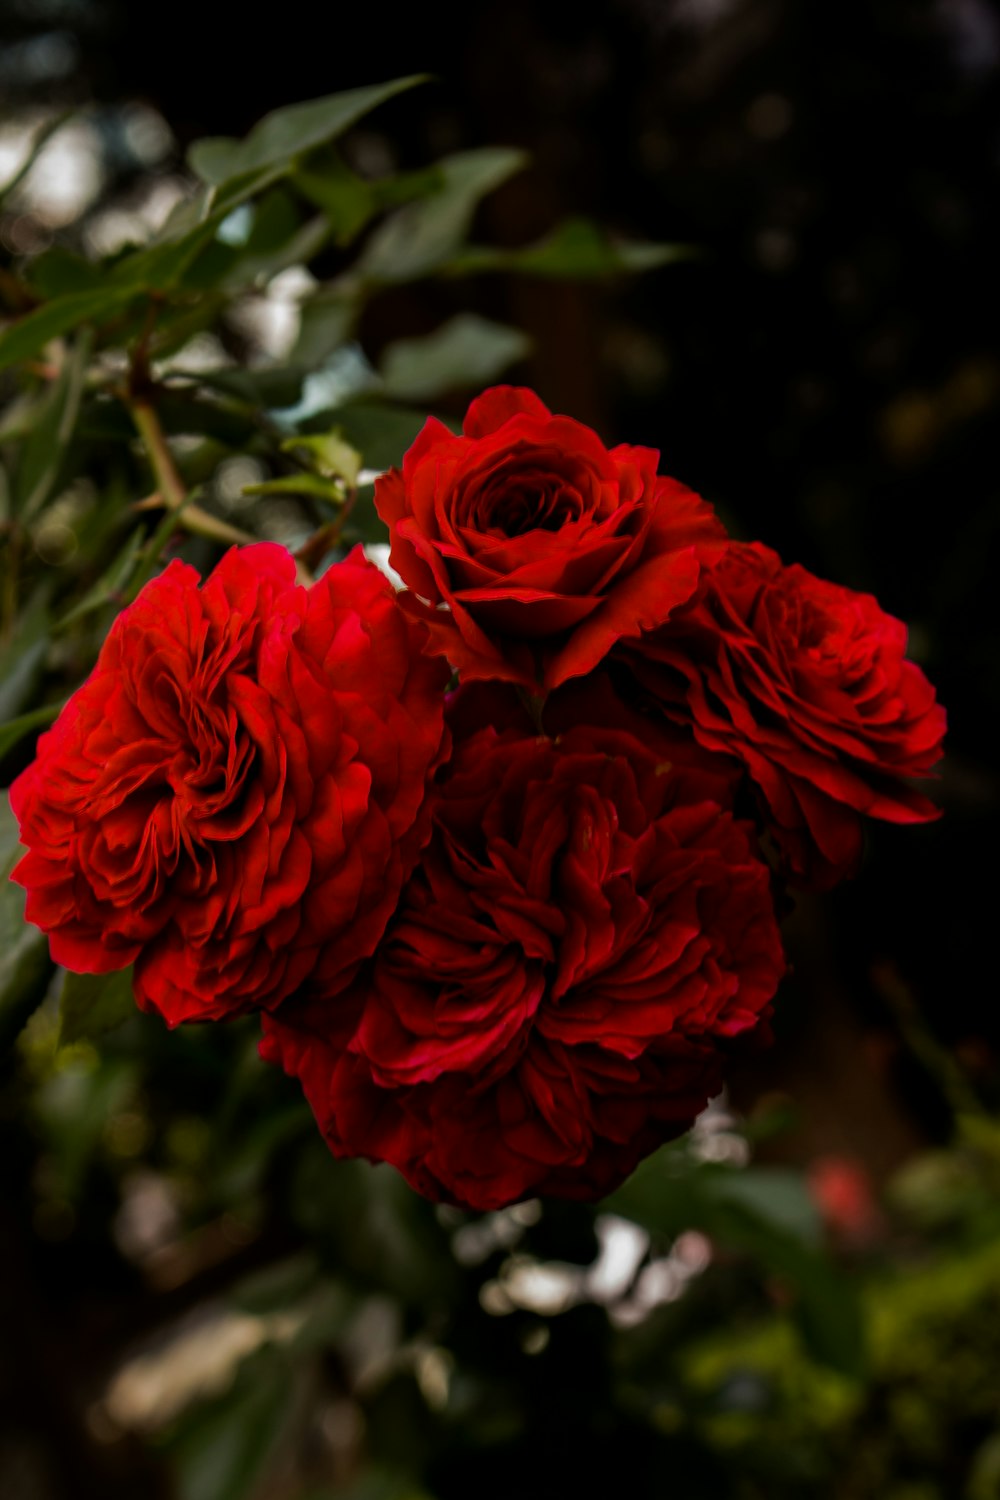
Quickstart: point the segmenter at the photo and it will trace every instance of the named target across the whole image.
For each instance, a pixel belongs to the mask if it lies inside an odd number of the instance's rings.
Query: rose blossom
[[[688,726],[700,746],[741,760],[762,796],[769,826],[789,873],[801,884],[823,889],[854,870],[862,853],[862,814],[900,824],[936,818],[936,807],[904,779],[928,774],[940,756],[946,717],[921,669],[905,659],[906,627],[882,610],[873,597],[821,580],[799,566],[783,567],[776,554],[761,544],[734,544],[704,572],[696,596],[661,629],[619,653],[642,688],[673,722]]]
[[[414,594],[403,601],[429,625],[432,649],[445,655],[464,677],[503,679],[547,690],[596,666],[619,639],[659,625],[695,590],[699,569],[697,546],[720,541],[723,533],[708,504],[676,481],[657,476],[658,452],[625,444],[608,450],[592,430],[568,417],[553,415],[530,390],[500,387],[484,392],[468,409],[462,436],[456,436],[431,417],[403,459],[403,466],[376,481],[375,504],[391,532],[391,563]]]
[[[28,890],[26,917],[49,934],[52,957],[70,969],[100,974],[135,962],[135,998],[170,1022],[219,1017],[280,1003],[311,971],[348,971],[372,952],[418,852],[426,779],[441,754],[443,726],[442,670],[419,653],[414,631],[385,580],[357,551],[308,590],[295,585],[295,564],[284,548],[264,544],[230,551],[202,586],[194,568],[174,560],[116,620],[92,673],[39,742],[37,759],[12,785],[10,796],[28,850],[12,876]]]
[[[751,831],[723,807],[730,783],[704,754],[702,766],[672,760],[671,740],[635,722],[601,686],[588,681],[586,697],[605,727],[576,722],[577,712],[553,710],[555,739],[537,735],[512,712],[485,717],[478,688],[460,690],[449,713],[456,747],[434,793],[433,834],[377,953],[333,1004],[306,993],[264,1020],[262,1055],[298,1077],[333,1153],[390,1161],[424,1195],[478,1209],[493,1209],[534,1193],[593,1199],[610,1191],[656,1146],[686,1129],[721,1083],[722,1049],[759,1025],[785,967],[765,867],[756,854]]]

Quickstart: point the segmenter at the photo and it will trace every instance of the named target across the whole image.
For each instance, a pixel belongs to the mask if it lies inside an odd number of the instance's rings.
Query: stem
[[[901,1035],[913,1054],[936,1082],[956,1117],[981,1117],[987,1113],[958,1062],[948,1050],[940,1044],[924,1020],[912,991],[891,963],[876,965],[873,976],[877,990],[892,1011]]]
[[[186,489],[172,457],[158,417],[154,409],[146,401],[129,401],[129,408],[137,430],[142,440],[157,482],[157,486],[165,504],[170,510],[180,510],[185,504],[187,497]]]

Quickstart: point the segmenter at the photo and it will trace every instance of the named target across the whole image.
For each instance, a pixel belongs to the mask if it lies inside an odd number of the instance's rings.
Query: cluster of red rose
[[[483,1210],[541,1193],[594,1199],[615,1187],[653,1147],[684,1130],[721,1084],[726,1051],[762,1030],[784,967],[774,898],[789,887],[826,888],[857,866],[864,816],[919,823],[935,809],[906,779],[926,774],[939,756],[945,718],[923,673],[904,658],[906,630],[871,598],[820,580],[760,545],[730,542],[708,504],[657,470],[658,453],[636,446],[605,447],[591,429],[551,412],[529,391],[497,387],[473,402],[461,437],[430,419],[402,464],[377,481],[376,505],[391,534],[391,563],[408,587],[399,595],[359,550],[304,589],[285,550],[269,544],[232,551],[205,582],[177,560],[117,619],[93,673],[40,741],[37,758],[10,790],[27,853],[14,872],[57,960],[72,970],[101,973],[133,964],[136,1001],[172,1023],[262,1012],[262,1055],[297,1076],[333,1152],[391,1162],[427,1196]]]

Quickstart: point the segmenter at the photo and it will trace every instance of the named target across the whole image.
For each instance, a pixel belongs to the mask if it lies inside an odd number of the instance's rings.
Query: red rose
[[[442,671],[417,651],[413,631],[384,578],[358,552],[331,570],[309,591],[295,585],[294,561],[280,546],[262,545],[229,552],[200,590],[196,570],[176,560],[117,618],[92,674],[39,742],[37,759],[12,785],[10,796],[28,851],[12,876],[28,890],[26,917],[49,933],[53,958],[72,970],[101,973],[135,963],[135,998],[170,1022],[223,1016],[278,1004],[313,970],[346,971],[373,951],[427,829],[420,817],[427,778],[440,755],[443,731]]]
[[[716,800],[727,781],[713,768],[670,763],[670,742],[643,725],[646,744],[635,737],[628,715],[608,697],[598,698],[604,728],[560,725],[556,740],[534,735],[528,726],[466,728],[482,721],[482,700],[460,691],[450,717],[456,748],[435,792],[432,836],[376,955],[333,1004],[305,996],[264,1019],[263,1055],[298,1077],[333,1153],[390,1161],[427,1197],[490,1210],[535,1193],[590,1199],[609,1193],[655,1146],[686,1129],[721,1083],[721,1045],[756,1027],[785,968],[765,868],[755,852],[751,834]]]
[[[429,624],[432,650],[445,655],[466,679],[495,677],[546,690],[594,668],[616,642],[661,624],[695,589],[699,568],[696,545],[719,540],[724,533],[708,505],[676,481],[656,476],[657,451],[624,445],[608,450],[592,430],[567,417],[554,415],[528,390],[500,387],[485,392],[469,408],[461,438],[431,418],[404,458],[403,466],[376,481],[375,504],[391,532],[391,562],[415,596],[403,601]]]
[[[704,570],[696,597],[663,628],[622,651],[634,675],[672,721],[688,725],[699,745],[740,759],[762,795],[772,833],[792,876],[800,883],[824,889],[854,870],[862,854],[862,814],[898,823],[926,821],[938,815],[934,805],[903,779],[928,774],[940,756],[946,717],[921,669],[905,659],[906,627],[881,610],[875,598],[820,580],[799,566],[783,567],[778,556],[761,544],[731,544],[722,558]]]

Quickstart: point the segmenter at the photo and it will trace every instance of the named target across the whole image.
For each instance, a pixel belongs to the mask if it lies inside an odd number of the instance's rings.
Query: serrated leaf
[[[434,398],[452,390],[487,385],[513,364],[525,358],[532,348],[531,340],[520,331],[470,313],[455,316],[425,338],[400,340],[388,346],[383,355],[381,372],[386,395],[405,400],[422,400]]]
[[[509,148],[490,147],[458,153],[435,163],[442,182],[438,189],[396,211],[377,228],[366,245],[354,270],[363,280],[375,283],[390,283],[415,279],[433,272],[455,255],[467,235],[478,202],[529,163],[526,153]]]
[[[101,975],[66,973],[60,996],[60,1045],[67,1045],[77,1041],[94,1039],[128,1020],[136,1010],[132,989],[132,966],[125,969]]]
[[[352,90],[297,104],[271,112],[260,121],[243,141],[230,138],[209,138],[195,142],[188,152],[188,164],[200,179],[217,188],[238,176],[270,167],[289,166],[294,159],[334,139],[383,102],[425,81],[428,75],[413,75],[383,84]]]
[[[445,269],[454,274],[499,271],[562,279],[599,279],[624,273],[644,271],[694,257],[698,254],[696,247],[612,239],[605,231],[588,219],[574,218],[557,225],[553,231],[535,244],[516,249],[476,246],[466,247],[449,260]]]

